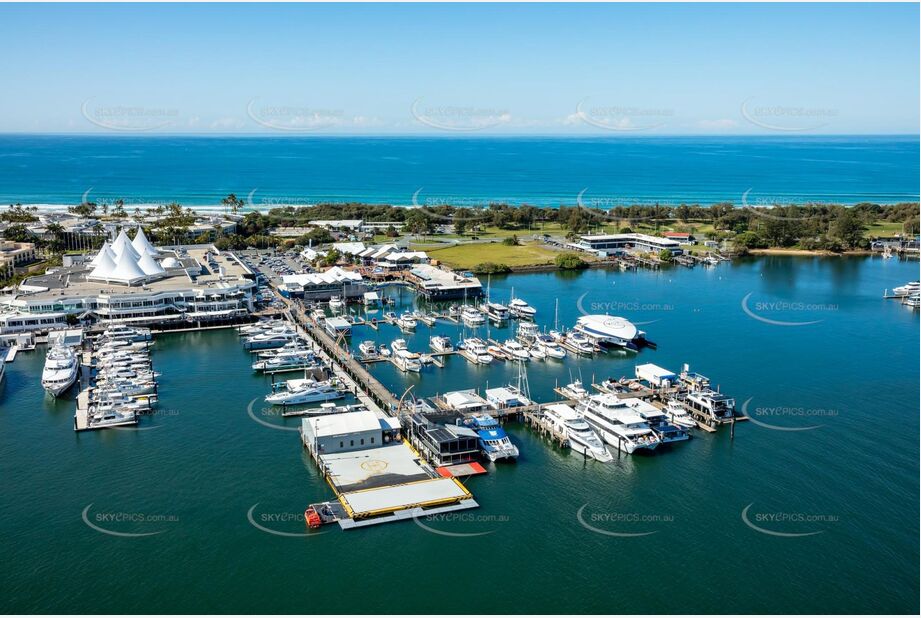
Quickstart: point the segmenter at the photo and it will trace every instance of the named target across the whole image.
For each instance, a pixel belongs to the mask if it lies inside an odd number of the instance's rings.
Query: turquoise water
[[[574,205],[580,191],[585,204],[606,207],[620,203],[707,204],[726,201],[739,205],[744,192],[750,190],[749,203],[829,201],[838,203],[919,201],[918,136],[752,137],[485,138],[380,138],[56,136],[0,136],[0,204],[74,204],[86,199],[100,203],[123,199],[128,205],[178,201],[187,206],[215,205],[230,192],[249,199],[250,206],[263,210],[284,202],[299,205],[324,201],[411,204],[437,205],[447,203],[466,205],[504,201],[515,204]]]
[[[530,388],[537,399],[551,400],[553,385],[581,372],[583,378],[630,375],[636,362],[653,362],[677,370],[684,361],[722,386],[761,423],[740,423],[735,433],[703,434],[652,457],[622,458],[606,466],[554,447],[517,423],[507,426],[522,455],[516,464],[489,466],[489,473],[466,482],[481,506],[466,519],[421,521],[430,529],[477,536],[442,536],[411,522],[298,537],[275,536],[250,525],[248,510],[257,524],[280,532],[303,533],[303,523],[294,519],[308,503],[333,496],[305,455],[294,431],[265,427],[247,415],[247,404],[270,390],[267,379],[252,374],[235,332],[221,331],[158,336],[152,359],[162,375],[160,414],[143,420],[140,431],[72,432],[73,401],[50,401],[40,389],[41,351],[19,354],[0,389],[0,472],[5,507],[0,510],[0,587],[4,612],[370,612],[393,613],[470,612],[706,612],[914,613],[918,612],[919,315],[881,297],[882,291],[918,277],[918,264],[873,258],[769,258],[739,260],[713,269],[518,275],[491,279],[492,297],[507,300],[512,287],[539,309],[538,323],[552,326],[554,299],[559,299],[560,322],[571,325],[583,309],[605,308],[640,323],[659,347],[636,356],[529,363]],[[516,372],[500,365],[481,369],[452,357],[445,367],[406,377],[384,364],[373,370],[396,393],[413,384],[419,395],[509,382]],[[91,529],[80,516],[87,507],[89,523],[124,533],[160,532],[148,537],[114,537]],[[294,429],[298,422],[266,416],[257,400],[252,415],[266,423]],[[386,326],[379,333],[355,332],[354,346],[367,336],[390,342],[398,331]],[[750,313],[781,322],[819,322],[802,326],[778,326],[759,321],[742,309],[745,296]],[[409,347],[425,350],[431,330],[421,324]],[[749,504],[748,521],[764,530],[812,536],[779,537],[747,527],[741,514]],[[434,330],[458,337],[460,328],[441,324]],[[494,338],[510,337],[510,330],[490,330]],[[650,533],[645,536],[612,536],[603,533]]]

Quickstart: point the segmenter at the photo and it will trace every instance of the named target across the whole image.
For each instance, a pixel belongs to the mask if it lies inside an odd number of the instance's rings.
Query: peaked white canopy
[[[140,257],[140,253],[136,251],[123,228],[112,245],[112,249],[119,261],[124,253],[128,253],[135,261]]]
[[[142,257],[145,253],[154,256],[158,256],[158,251],[149,241],[143,231],[142,227],[138,226],[136,234],[131,244],[136,252]]]
[[[110,274],[107,279],[113,281],[130,285],[145,280],[147,276],[138,264],[137,259],[131,255],[127,249],[119,256],[114,270]]]
[[[116,268],[116,263],[112,256],[112,252],[108,248],[108,246],[104,246],[102,250],[93,261],[95,267],[91,272],[89,276],[90,278],[101,279],[107,279]]]
[[[108,255],[114,266],[114,264],[116,257],[111,248],[111,246],[107,240],[100,250],[91,262],[91,265],[97,266],[101,263],[103,256]]]
[[[165,274],[165,271],[149,252],[143,251],[141,257],[137,262],[138,267],[142,270],[145,275],[152,276]]]

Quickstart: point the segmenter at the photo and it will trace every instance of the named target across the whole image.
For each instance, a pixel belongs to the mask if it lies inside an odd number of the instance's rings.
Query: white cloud
[[[241,119],[233,117],[224,117],[216,120],[211,123],[210,128],[217,130],[241,129],[246,125]]]
[[[697,124],[699,128],[714,130],[724,130],[734,128],[738,126],[738,124],[735,120],[723,118],[725,119],[709,120],[700,120]]]

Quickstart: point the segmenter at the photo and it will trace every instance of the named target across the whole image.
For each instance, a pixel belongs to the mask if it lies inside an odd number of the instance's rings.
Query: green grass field
[[[550,250],[536,244],[524,244],[517,246],[509,246],[498,243],[478,243],[461,245],[442,249],[437,249],[428,251],[429,256],[454,268],[463,269],[469,269],[482,262],[492,262],[498,264],[505,264],[511,267],[552,263],[559,252]]]

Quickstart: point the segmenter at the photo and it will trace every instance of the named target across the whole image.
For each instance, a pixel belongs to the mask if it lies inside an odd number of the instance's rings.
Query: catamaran
[[[544,416],[554,429],[569,440],[570,448],[574,451],[603,462],[611,461],[613,457],[599,437],[587,422],[571,407],[565,404],[552,404],[544,408]]]
[[[506,433],[495,419],[484,413],[478,413],[466,418],[464,424],[474,430],[478,436],[478,444],[483,455],[493,462],[502,459],[514,459],[518,457],[520,451],[510,440]]]
[[[573,330],[584,335],[596,345],[610,345],[632,350],[637,350],[637,345],[633,342],[640,337],[640,333],[634,324],[623,318],[605,315],[587,315],[579,318]]]

